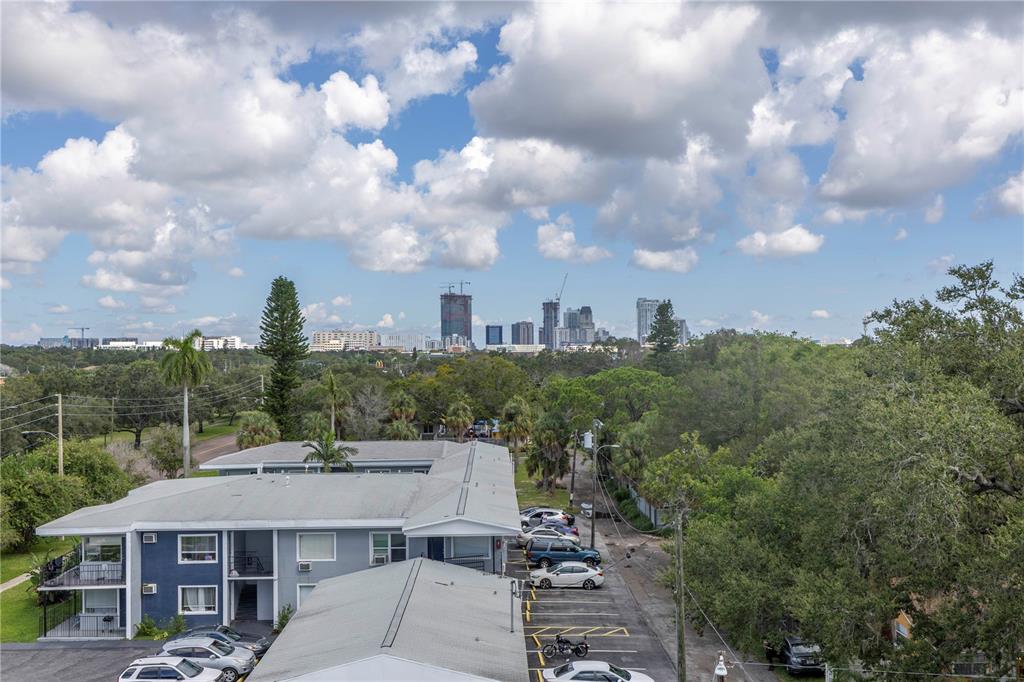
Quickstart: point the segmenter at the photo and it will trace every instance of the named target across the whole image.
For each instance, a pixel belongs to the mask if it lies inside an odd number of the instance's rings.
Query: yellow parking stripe
[[[599,627],[593,627],[588,630],[584,631],[584,632],[579,634],[579,636],[586,636],[586,635],[599,629]]]
[[[585,634],[589,637],[630,637],[628,629],[624,627],[610,626],[600,626],[595,628],[591,626],[528,625],[524,628],[533,631],[527,634],[550,637],[561,635],[579,637]]]
[[[538,682],[543,682],[543,675],[541,669],[535,669],[536,675],[537,673],[537,678]]]
[[[543,653],[537,651],[537,655],[539,659],[542,666],[546,666],[547,662]]]
[[[539,648],[541,647],[541,643],[539,637],[535,634],[531,635],[531,636],[534,641],[535,645]]]

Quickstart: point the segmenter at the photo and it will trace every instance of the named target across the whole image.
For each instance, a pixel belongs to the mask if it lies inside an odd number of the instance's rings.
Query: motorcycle
[[[589,646],[586,641],[574,641],[560,635],[556,635],[555,642],[546,644],[542,648],[542,652],[545,657],[554,657],[556,654],[568,656],[570,652],[580,658],[585,657],[589,651]]]

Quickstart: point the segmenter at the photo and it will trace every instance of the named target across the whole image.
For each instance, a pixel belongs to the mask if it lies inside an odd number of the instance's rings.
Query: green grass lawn
[[[526,467],[521,457],[516,468],[515,480],[519,509],[531,506],[548,506],[565,510],[568,506],[568,490],[556,488],[549,492],[544,491],[536,486],[536,481],[527,474]]]
[[[29,585],[25,583],[6,590],[0,593],[0,612],[2,616],[0,620],[0,642],[34,642],[38,636],[39,618],[42,609],[36,604],[34,590],[29,589]]]
[[[74,547],[77,542],[77,538],[69,537],[62,539],[55,537],[49,537],[45,538],[37,537],[26,551],[14,553],[4,552],[0,557],[0,582],[5,582],[34,568],[34,559],[40,561],[44,560],[46,556],[55,557],[65,553]]]
[[[241,412],[232,425],[228,425],[227,417],[205,422],[203,433],[196,433],[193,442],[201,442],[213,438],[234,433],[238,430]],[[130,432],[119,431],[112,434],[100,435],[91,437],[86,441],[102,445],[111,442],[134,442],[134,434]],[[149,429],[144,429],[141,440],[146,441]]]

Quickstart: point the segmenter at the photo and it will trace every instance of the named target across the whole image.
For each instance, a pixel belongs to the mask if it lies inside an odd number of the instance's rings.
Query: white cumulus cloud
[[[127,307],[127,303],[121,300],[115,298],[112,296],[108,295],[100,298],[97,302],[101,307],[109,309],[122,309]]]
[[[567,214],[562,214],[555,221],[538,226],[537,231],[537,248],[542,257],[552,260],[570,261],[589,264],[611,257],[611,252],[601,247],[595,246],[583,246],[577,242],[571,217]]]
[[[665,271],[679,273],[687,273],[695,267],[699,259],[697,253],[693,247],[688,246],[684,248],[662,251],[635,249],[632,254],[631,263],[635,266],[646,270]]]
[[[816,309],[811,311],[810,317],[816,319],[828,319],[832,316],[829,311],[824,309]]]
[[[819,250],[824,242],[824,236],[812,233],[799,224],[784,231],[775,233],[756,232],[739,240],[736,245],[742,252],[748,255],[763,257],[790,257],[813,253]]]

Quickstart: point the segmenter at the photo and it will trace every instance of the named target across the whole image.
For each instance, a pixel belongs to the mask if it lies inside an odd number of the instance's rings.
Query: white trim
[[[233,536],[229,539],[228,531],[223,531],[222,546],[224,549],[225,559],[222,563],[222,591],[225,601],[222,618],[222,624],[226,626],[230,625],[230,620],[228,616],[231,612],[228,602],[231,598],[231,593],[228,587],[228,573],[232,555],[233,547]]]
[[[35,533],[40,536],[55,536],[97,534],[123,534],[130,531],[159,531],[166,530],[181,531],[188,535],[191,530],[205,530],[216,531],[227,530],[320,529],[324,528],[341,529],[402,528],[405,518],[381,518],[379,519],[325,519],[261,521],[202,521],[132,522],[126,526],[92,527],[88,526],[74,527],[38,527]]]
[[[266,460],[256,463],[244,463],[216,464],[212,461],[198,465],[200,470],[241,470],[250,469],[255,473],[260,466],[280,466],[298,469],[322,467],[322,463],[315,462],[306,463],[300,460]],[[351,463],[356,467],[383,464],[394,466],[431,466],[440,459],[367,459],[352,458]]]
[[[133,533],[126,533],[123,549],[124,561],[125,568],[124,572],[125,586],[126,590],[125,595],[125,634],[127,638],[129,634],[134,636],[134,625],[132,621],[132,600],[133,592],[128,592],[127,587],[133,584],[131,581],[132,575],[131,567],[132,563],[132,537]],[[120,596],[117,601],[120,603]]]
[[[277,571],[278,563],[278,530],[272,530],[272,552],[274,567],[274,572],[272,588],[273,592],[273,607],[272,622],[275,626],[277,625],[279,609],[279,571]]]
[[[177,536],[177,563],[186,565],[197,564],[208,564],[217,563],[220,555],[220,540],[217,533],[179,533]],[[211,560],[182,560],[182,537],[213,537],[215,540],[215,547],[214,552],[215,558]]]
[[[219,611],[218,605],[219,593],[219,585],[178,585],[177,590],[178,614],[187,616],[192,615],[218,615]],[[214,589],[214,611],[197,611],[183,612],[182,607],[181,592],[183,588],[210,588]]]
[[[521,524],[518,529],[512,526],[506,526],[496,523],[480,521],[467,517],[461,516],[433,521],[416,525],[403,525],[403,532],[408,535],[413,531],[432,528],[456,522],[470,523],[498,531],[491,534],[504,536],[509,535],[517,535],[522,529]],[[437,536],[437,532],[423,533],[422,536]],[[484,533],[475,533],[479,535]]]
[[[296,590],[296,602],[295,611],[298,611],[301,605],[301,587],[316,587],[319,583],[297,583]]]
[[[296,562],[333,562],[337,560],[337,533],[334,531],[324,531],[322,532],[302,532],[296,533]],[[305,535],[330,535],[332,539],[332,555],[330,559],[314,559],[302,558],[300,554],[300,549],[301,545],[300,538]]]

